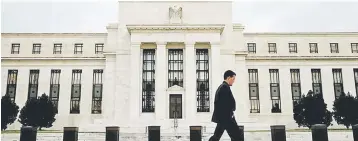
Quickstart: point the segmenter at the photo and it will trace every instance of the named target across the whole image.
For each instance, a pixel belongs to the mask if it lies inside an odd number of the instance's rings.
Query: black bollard
[[[286,141],[286,134],[285,125],[274,125],[269,127],[271,127],[271,137],[272,141]]]
[[[108,126],[110,127],[106,127],[106,141],[119,141],[119,127],[117,126]]]
[[[160,141],[160,126],[148,126],[148,141]]]
[[[240,125],[238,126],[239,128],[239,133],[240,141],[244,141],[244,126]]]
[[[353,137],[354,141],[358,141],[358,124],[354,124],[356,125],[352,125]]]
[[[312,126],[311,129],[312,137],[312,141],[328,141],[328,137],[327,126],[324,124],[316,124]]]
[[[22,126],[21,129],[20,137],[20,141],[36,141],[37,135],[37,128],[35,128],[31,126]]]
[[[201,141],[202,139],[202,126],[190,126],[190,141]]]
[[[63,137],[63,141],[78,141],[78,127],[64,127]]]

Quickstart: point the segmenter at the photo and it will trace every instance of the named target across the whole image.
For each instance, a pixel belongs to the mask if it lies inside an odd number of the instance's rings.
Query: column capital
[[[156,45],[159,46],[163,46],[167,45],[167,42],[156,42]]]
[[[185,46],[193,46],[197,43],[194,41],[188,41],[184,42]]]

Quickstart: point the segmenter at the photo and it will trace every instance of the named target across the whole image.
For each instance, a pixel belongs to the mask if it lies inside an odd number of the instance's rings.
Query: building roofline
[[[108,34],[106,33],[1,33],[1,36],[105,36]]]
[[[247,35],[264,35],[262,36],[269,35],[267,36],[274,35],[358,35],[358,32],[247,32],[242,34]]]

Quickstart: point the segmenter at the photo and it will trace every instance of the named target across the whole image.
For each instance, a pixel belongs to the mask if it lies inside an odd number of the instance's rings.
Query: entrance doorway
[[[181,119],[182,117],[182,95],[180,94],[170,94],[169,103],[170,103],[169,110],[169,117],[170,119],[174,119],[176,118]]]

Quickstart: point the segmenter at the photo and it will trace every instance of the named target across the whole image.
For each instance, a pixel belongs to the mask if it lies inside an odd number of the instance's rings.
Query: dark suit
[[[236,109],[236,103],[233,95],[231,91],[230,87],[227,82],[224,81],[218,88],[215,95],[214,106],[214,111],[212,117],[212,122],[218,123],[217,124],[214,134],[210,139],[210,141],[219,141],[224,131],[225,130],[226,130],[230,137],[232,141],[241,141],[239,134],[239,128],[237,124],[233,113]]]

